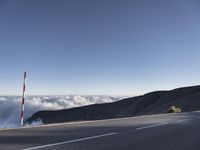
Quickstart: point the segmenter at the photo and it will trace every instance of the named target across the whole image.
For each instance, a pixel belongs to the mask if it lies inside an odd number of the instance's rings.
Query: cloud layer
[[[25,120],[31,116],[34,113],[40,110],[53,110],[70,108],[87,105],[98,103],[106,103],[116,101],[122,99],[122,97],[112,96],[85,96],[75,95],[72,95],[68,96],[30,96],[25,99]],[[18,127],[20,123],[21,100],[21,97],[5,96],[4,97],[0,97],[0,128],[11,127]]]

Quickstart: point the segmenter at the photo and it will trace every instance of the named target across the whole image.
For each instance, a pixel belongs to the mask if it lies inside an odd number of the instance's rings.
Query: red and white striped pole
[[[22,102],[21,111],[21,127],[25,126],[24,125],[24,102],[25,96],[26,82],[26,72],[24,72],[24,76],[23,87]]]

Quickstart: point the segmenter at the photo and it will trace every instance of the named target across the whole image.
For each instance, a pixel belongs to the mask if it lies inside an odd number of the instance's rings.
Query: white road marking
[[[164,125],[169,124],[167,123],[163,123],[159,124],[156,124],[142,127],[136,128],[136,130],[140,130],[150,128]]]
[[[93,139],[102,137],[109,136],[117,134],[118,133],[109,133],[105,134],[99,135],[88,137],[83,138],[67,141],[61,142],[50,144],[39,146],[29,148],[21,149],[24,150],[32,150],[44,148],[49,147],[60,145],[72,143],[82,141]]]
[[[175,121],[178,122],[176,123],[187,121],[192,119],[190,117],[189,119],[184,119]]]

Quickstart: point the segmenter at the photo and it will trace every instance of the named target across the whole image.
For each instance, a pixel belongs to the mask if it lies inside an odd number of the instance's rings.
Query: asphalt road
[[[4,130],[0,130],[0,150],[48,150],[46,149],[55,150],[200,150],[200,112],[189,112],[191,113],[168,114],[146,116],[116,119],[97,121],[82,122],[61,124],[38,127],[28,128],[14,129]]]

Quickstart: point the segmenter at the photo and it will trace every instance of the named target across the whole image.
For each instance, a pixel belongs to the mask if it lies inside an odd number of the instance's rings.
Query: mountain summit
[[[58,110],[54,111],[50,110],[41,111],[37,112],[30,117],[26,122],[31,123],[34,121],[40,120],[44,123],[52,123],[65,122],[76,121],[89,120],[112,119],[110,118],[128,117],[142,115],[146,115],[163,113],[167,113],[169,107],[174,105],[180,108],[183,112],[190,111],[200,110],[200,86],[193,86],[189,87],[180,88],[169,91],[157,91],[153,92],[140,96],[129,98],[124,99],[116,102],[100,104],[96,104],[68,109]]]

